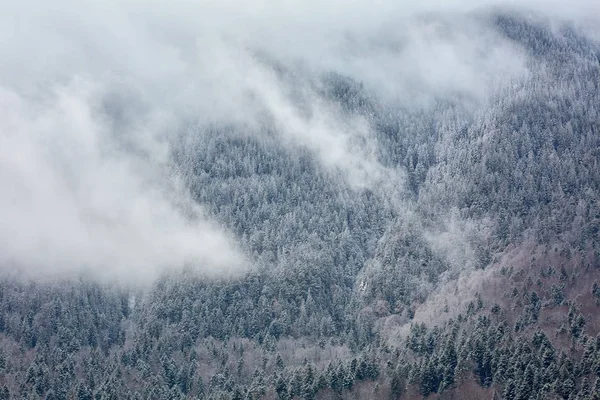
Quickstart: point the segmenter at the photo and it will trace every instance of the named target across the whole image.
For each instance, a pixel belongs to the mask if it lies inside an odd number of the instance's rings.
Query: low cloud
[[[95,276],[147,282],[165,269],[187,266],[209,275],[231,274],[241,268],[243,260],[234,243],[223,230],[202,215],[202,210],[192,202],[175,175],[170,174],[166,162],[166,149],[157,138],[152,139],[152,129],[161,125],[155,120],[150,121],[151,126],[137,126],[147,137],[143,142],[133,134],[129,144],[114,138],[116,125],[103,110],[99,101],[102,97],[93,84],[78,81],[54,90],[43,100],[35,101],[7,91],[0,92],[0,180],[3,193],[0,199],[0,263],[4,269],[21,269],[36,276],[52,276],[58,274],[90,273]]]
[[[171,142],[187,127],[222,123],[238,125],[252,133],[272,128],[284,144],[309,148],[325,168],[339,172],[350,187],[377,189],[387,197],[397,197],[403,174],[380,165],[376,155],[377,144],[368,114],[349,114],[319,93],[322,75],[333,70],[364,84],[365,92],[392,105],[427,105],[431,100],[460,94],[480,103],[502,83],[526,75],[524,54],[469,15],[480,8],[515,5],[511,2],[426,1],[414,6],[386,0],[317,2],[254,0],[245,2],[212,0],[163,2],[131,0],[45,2],[26,0],[0,4],[0,188],[0,261],[5,268],[16,266],[37,273],[92,271],[97,274],[138,279],[140,275],[154,276],[165,268],[192,264],[208,273],[238,270],[245,262],[233,239],[194,203],[170,163]],[[547,15],[562,14],[566,6],[556,2],[555,8],[530,0],[526,5]],[[273,58],[290,74],[286,77],[260,54]],[[578,1],[580,9],[593,10],[596,3]],[[564,12],[570,18],[581,18],[582,12]]]

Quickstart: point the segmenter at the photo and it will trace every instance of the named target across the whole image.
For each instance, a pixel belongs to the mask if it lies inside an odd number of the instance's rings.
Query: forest
[[[139,285],[127,278],[108,279],[85,273],[37,278],[17,271],[0,275],[0,399],[438,399],[600,399],[600,41],[577,24],[501,9],[464,15],[494,39],[487,50],[510,49],[491,59],[520,64],[509,73],[483,77],[485,95],[454,82],[442,91],[405,87],[409,101],[393,97],[350,70],[331,68],[316,71],[277,58],[277,54],[259,53],[252,59],[284,90],[269,100],[283,105],[275,109],[250,94],[245,100],[262,116],[257,120],[187,120],[176,133],[169,148],[167,170],[178,176],[193,203],[202,205],[201,213],[231,234],[245,266],[225,275],[197,269],[190,263],[158,272],[156,279]],[[439,35],[461,36],[459,22],[432,15],[424,18]],[[105,105],[116,126],[130,126],[129,117]],[[368,44],[397,50],[391,42]],[[332,134],[321,133],[322,126],[332,126]]]

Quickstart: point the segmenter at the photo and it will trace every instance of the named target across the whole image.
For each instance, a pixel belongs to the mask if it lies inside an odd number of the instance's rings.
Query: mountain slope
[[[525,73],[498,78],[483,98],[457,85],[443,92],[424,93],[414,102],[391,98],[341,71],[315,71],[258,54],[257,59],[283,89],[274,97],[282,109],[258,103],[259,122],[220,121],[207,125],[193,119],[178,133],[170,155],[170,168],[181,173],[183,182],[206,214],[231,231],[247,258],[248,272],[234,278],[207,278],[191,269],[166,273],[149,288],[102,283],[90,278],[43,281],[4,277],[0,284],[0,398],[348,398],[418,398],[589,399],[600,397],[600,321],[597,316],[600,303],[600,44],[573,26],[507,12],[465,16],[500,43],[489,51],[507,46],[523,57]],[[442,18],[428,17],[435,35],[462,30]],[[260,94],[247,101],[260,103]]]

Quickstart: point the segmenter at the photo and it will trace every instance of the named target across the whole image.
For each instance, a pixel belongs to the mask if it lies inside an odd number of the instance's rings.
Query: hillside
[[[173,130],[160,174],[174,177],[172,187],[190,194],[174,206],[153,192],[149,196],[128,171],[143,170],[158,141],[140,147],[133,136],[118,139],[119,146],[141,157],[121,160],[108,145],[93,143],[127,167],[90,176],[82,155],[82,178],[73,178],[73,185],[123,193],[123,197],[80,199],[64,203],[107,223],[106,233],[84,223],[56,252],[41,250],[39,258],[23,258],[20,246],[3,245],[1,261],[8,266],[0,279],[0,399],[163,399],[197,398],[218,399],[423,399],[599,399],[600,390],[600,42],[581,25],[563,19],[501,8],[472,12],[453,18],[433,13],[413,19],[414,31],[377,34],[364,41],[352,37],[347,64],[297,62],[266,50],[249,49],[243,64],[249,81],[228,77],[232,96],[201,107],[214,112],[209,117],[186,114]],[[152,107],[134,96],[109,93],[96,109],[113,132],[137,131],[135,119]],[[65,260],[92,267],[63,274],[50,267]],[[20,264],[47,262],[48,276],[40,279]],[[113,213],[112,203],[132,193],[140,200]],[[53,245],[52,237],[71,227],[69,220],[39,240]],[[183,214],[200,225],[188,229],[187,222],[165,223]],[[157,260],[179,265],[168,269],[142,267]],[[98,247],[76,247],[80,236],[99,242]],[[206,250],[194,240],[198,228],[202,243],[216,243]],[[1,239],[12,243],[22,237],[2,233]],[[123,176],[122,186],[105,183],[115,176]],[[371,76],[359,67],[358,58],[375,72]],[[12,165],[0,150],[0,167]],[[124,253],[118,242],[135,243]],[[198,270],[188,258],[207,265]],[[129,264],[143,266],[122,274]]]

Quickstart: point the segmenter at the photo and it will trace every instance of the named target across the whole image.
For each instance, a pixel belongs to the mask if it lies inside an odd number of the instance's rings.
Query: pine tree
[[[275,389],[276,392],[279,400],[287,400],[290,398],[288,392],[288,386],[287,382],[284,377],[281,375],[276,378]]]

